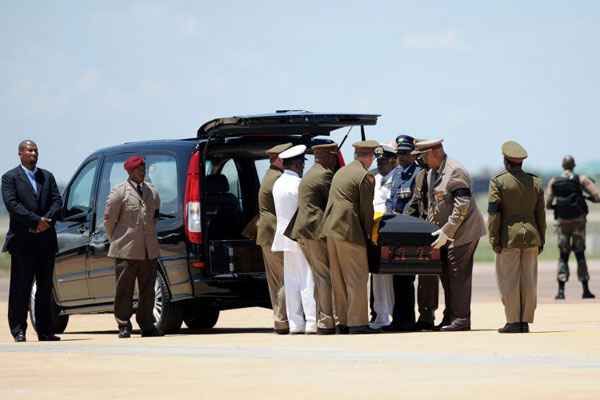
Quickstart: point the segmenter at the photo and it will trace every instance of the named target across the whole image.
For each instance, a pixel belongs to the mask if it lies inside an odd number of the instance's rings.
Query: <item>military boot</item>
[[[595,296],[589,289],[588,282],[586,281],[584,282],[582,282],[583,289],[582,298],[585,299],[594,299],[595,297]]]
[[[565,291],[564,293],[565,286],[565,282],[560,281],[558,282],[559,288],[558,286],[558,291],[555,297],[556,300],[564,300],[565,298]]]

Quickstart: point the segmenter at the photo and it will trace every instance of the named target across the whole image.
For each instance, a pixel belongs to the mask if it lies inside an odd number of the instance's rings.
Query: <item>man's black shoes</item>
[[[468,331],[471,329],[470,322],[471,321],[467,318],[456,318],[449,324],[441,327],[439,331],[445,332]]]
[[[131,336],[131,331],[132,329],[130,325],[123,325],[119,326],[119,332],[118,337],[121,338],[130,338]]]
[[[141,336],[144,337],[160,337],[165,335],[157,328],[153,328],[149,330],[144,330],[141,332]]]
[[[506,323],[504,327],[499,328],[498,331],[500,333],[522,333],[522,323],[518,322],[514,323]]]
[[[367,325],[363,326],[348,327],[349,333],[350,334],[370,334],[381,333],[381,330],[372,328]]]
[[[320,335],[331,335],[336,334],[336,329],[334,328],[319,328],[318,326],[317,330],[317,334]]]
[[[336,334],[341,335],[345,335],[349,334],[349,329],[347,326],[343,325],[336,325]]]
[[[53,334],[38,334],[38,340],[41,341],[58,341],[62,340],[57,336]]]
[[[24,331],[19,331],[14,334],[14,338],[15,342],[26,342],[26,335]]]
[[[524,333],[528,333],[530,332],[529,327],[529,323],[525,322],[521,322],[521,332]]]
[[[433,321],[428,321],[420,320],[416,322],[415,326],[415,330],[418,331],[431,331],[435,330],[435,326]]]

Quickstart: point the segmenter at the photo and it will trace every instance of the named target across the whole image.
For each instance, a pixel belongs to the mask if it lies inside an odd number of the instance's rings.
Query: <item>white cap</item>
[[[283,160],[292,158],[297,157],[305,153],[307,148],[305,145],[296,145],[284,151],[279,154],[279,158]]]

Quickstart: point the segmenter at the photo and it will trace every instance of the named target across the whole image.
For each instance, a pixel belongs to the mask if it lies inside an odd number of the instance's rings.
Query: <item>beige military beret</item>
[[[419,154],[424,153],[439,147],[443,144],[443,139],[439,138],[441,139],[424,140],[416,143],[415,148],[415,154]]]
[[[520,161],[525,159],[528,157],[528,153],[520,144],[515,141],[510,140],[503,144],[501,149],[503,156],[510,160]]]
[[[361,141],[353,143],[353,147],[358,150],[373,150],[381,145],[375,140],[369,139],[370,140]]]
[[[266,149],[266,154],[269,155],[278,155],[284,151],[292,147],[292,143],[283,143],[285,144],[280,144],[273,147],[267,150]]]

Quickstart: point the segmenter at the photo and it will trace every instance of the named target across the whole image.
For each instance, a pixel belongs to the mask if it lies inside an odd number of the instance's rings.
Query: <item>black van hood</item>
[[[277,111],[276,113],[244,116],[237,116],[214,119],[205,123],[199,128],[197,138],[240,136],[246,135],[255,136],[263,136],[274,135],[278,136],[293,135],[306,135],[310,136],[329,135],[331,131],[348,126],[355,126],[376,125],[379,115],[375,114],[324,113],[315,113],[304,111]]]

